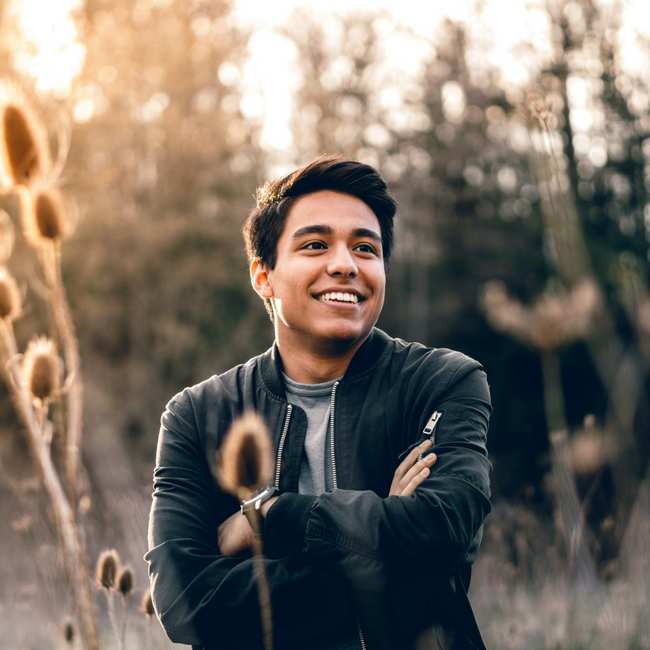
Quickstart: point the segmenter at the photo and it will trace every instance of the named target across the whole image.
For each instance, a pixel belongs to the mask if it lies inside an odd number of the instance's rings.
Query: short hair
[[[369,206],[377,218],[381,232],[383,257],[386,273],[389,268],[389,261],[393,246],[393,222],[398,202],[390,195],[386,182],[374,168],[366,164],[346,159],[340,156],[323,155],[301,168],[278,180],[268,181],[259,188],[256,194],[257,204],[250,212],[243,228],[243,232],[249,263],[258,258],[268,269],[274,269],[277,261],[277,243],[283,232],[287,217],[292,206],[302,196],[328,190],[350,195],[361,200]],[[270,299],[264,299],[265,305],[273,320]]]

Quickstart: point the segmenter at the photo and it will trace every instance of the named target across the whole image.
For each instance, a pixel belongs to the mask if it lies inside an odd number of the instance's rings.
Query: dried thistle
[[[554,350],[586,336],[600,308],[600,295],[597,287],[591,280],[585,279],[570,292],[559,294],[544,292],[534,305],[528,308],[509,296],[503,283],[494,281],[490,282],[485,285],[481,299],[487,318],[494,328],[507,333],[525,344],[540,350]]]
[[[119,637],[119,646],[120,650],[124,650],[128,615],[127,602],[128,596],[133,588],[134,579],[132,570],[128,567],[120,570],[116,580],[117,589],[122,595],[122,610],[121,633]]]
[[[101,553],[98,559],[96,567],[96,581],[98,588],[104,589],[106,595],[109,618],[112,627],[118,641],[118,643],[121,637],[117,623],[113,595],[113,591],[116,587],[117,583],[117,577],[120,570],[121,564],[119,556],[115,549],[109,549]]]
[[[585,417],[581,428],[575,431],[570,440],[569,447],[571,467],[574,473],[579,476],[593,476],[616,457],[619,452],[619,446],[616,437],[596,425],[595,417],[590,414]]]
[[[15,236],[13,222],[9,216],[5,211],[0,209],[0,264],[4,264],[10,257],[13,250]]]
[[[108,591],[116,586],[116,579],[120,564],[119,556],[116,550],[111,549],[102,552],[98,559],[96,569],[96,578],[97,586]]]
[[[117,590],[121,593],[123,597],[127,597],[132,590],[134,585],[134,578],[133,573],[131,569],[127,567],[120,570],[115,583]]]
[[[38,178],[45,178],[51,170],[52,164],[45,127],[30,107],[23,92],[14,84],[3,80],[0,84],[0,177],[6,186],[27,185]]]
[[[24,234],[31,244],[37,246],[46,241],[60,240],[68,236],[73,230],[68,207],[63,195],[57,188],[38,183],[33,188],[21,191],[21,211]]]
[[[21,312],[21,295],[15,279],[4,267],[0,267],[0,319],[11,322],[17,318]]]
[[[249,412],[235,420],[228,431],[217,454],[217,466],[216,477],[222,488],[240,498],[249,498],[252,490],[272,482],[274,466],[270,432],[261,417],[256,412]],[[258,587],[264,643],[265,650],[272,650],[273,640],[270,591],[262,554],[262,543],[259,536],[254,536],[252,548],[256,568],[255,573]],[[253,530],[259,531],[259,511],[250,508],[245,513]]]
[[[150,589],[147,589],[143,595],[141,602],[141,609],[144,614],[148,617],[154,616],[155,612],[152,597]]]
[[[261,417],[255,413],[251,412],[242,416],[233,422],[224,439],[218,454],[218,464],[217,479],[222,489],[240,497],[263,485],[268,484],[272,481],[273,473],[273,458],[270,432]]]
[[[63,635],[65,640],[67,644],[72,645],[76,635],[76,631],[74,623],[72,619],[68,619],[64,622],[63,631]]]
[[[560,95],[555,91],[550,92],[546,89],[534,84],[526,91],[522,95],[522,100],[515,113],[521,122],[530,129],[535,129],[544,131],[549,130],[555,130],[559,125],[560,120],[559,118],[562,108],[562,100]]]
[[[38,337],[29,343],[23,359],[23,370],[28,390],[34,399],[43,402],[56,398],[59,394],[61,383],[61,363],[52,341],[44,337]]]

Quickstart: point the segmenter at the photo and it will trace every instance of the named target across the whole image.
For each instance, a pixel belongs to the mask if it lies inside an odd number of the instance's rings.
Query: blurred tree
[[[70,102],[75,122],[70,177],[84,217],[78,235],[67,250],[67,272],[78,315],[78,327],[91,372],[96,369],[119,407],[116,414],[121,426],[146,448],[149,468],[160,411],[174,392],[245,359],[269,343],[272,333],[269,327],[260,338],[257,331],[266,317],[247,286],[240,226],[250,205],[260,163],[254,140],[256,127],[242,117],[240,80],[247,35],[233,26],[229,2],[121,0],[116,2],[90,1],[81,20],[87,53],[83,78],[76,84]]]
[[[647,581],[648,569],[632,570],[631,557],[644,556],[637,551],[650,523],[637,506],[647,498],[647,486],[642,481],[644,474],[649,481],[647,427],[650,411],[647,359],[644,354],[646,336],[641,315],[649,278],[648,220],[650,181],[647,164],[650,129],[649,78],[636,77],[624,67],[620,34],[620,6],[605,7],[591,0],[560,4],[549,10],[555,42],[554,57],[540,78],[551,121],[549,135],[561,133],[553,154],[554,182],[546,184],[547,194],[541,204],[547,230],[549,258],[560,280],[570,287],[583,276],[594,277],[602,289],[605,308],[586,344],[608,398],[603,416],[606,430],[617,434],[617,451],[602,464],[612,466],[616,493],[612,513],[596,509],[589,511],[593,528],[599,532],[608,514],[616,514],[615,544],[603,553],[606,560],[623,540],[620,578]],[[532,156],[533,168],[540,156]],[[602,468],[593,480],[598,483]]]

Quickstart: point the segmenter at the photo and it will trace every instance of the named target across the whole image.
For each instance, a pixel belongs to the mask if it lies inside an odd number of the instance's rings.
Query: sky
[[[539,53],[548,50],[549,23],[541,8],[543,0],[484,0],[481,21],[476,19],[476,0],[347,0],[329,0],[327,4],[310,0],[235,0],[234,16],[240,24],[253,27],[254,33],[250,43],[250,58],[242,76],[246,94],[242,110],[251,116],[262,116],[264,126],[261,143],[266,150],[281,152],[291,145],[288,117],[291,112],[292,94],[298,79],[292,74],[296,53],[290,42],[278,33],[278,27],[290,25],[292,12],[299,8],[308,10],[326,26],[335,13],[384,10],[387,28],[384,46],[386,63],[405,79],[417,74],[419,62],[431,52],[431,38],[442,19],[447,18],[466,23],[472,42],[482,43],[489,54],[489,63],[501,70],[503,84],[524,83],[532,73],[534,56],[526,57],[524,44]],[[36,78],[38,91],[63,99],[69,94],[72,81],[82,70],[85,52],[71,14],[80,7],[83,0],[11,0],[10,11],[15,12],[25,37],[13,48],[16,65]],[[650,0],[599,0],[601,5],[618,14],[616,7],[623,6],[621,42],[626,68],[642,74],[648,74],[649,58],[640,56],[636,38],[637,32],[650,39]],[[156,4],[172,0],[144,0]],[[469,66],[486,63],[479,58]],[[395,32],[395,25],[404,28],[399,34]],[[284,75],[278,74],[278,70],[286,70]]]

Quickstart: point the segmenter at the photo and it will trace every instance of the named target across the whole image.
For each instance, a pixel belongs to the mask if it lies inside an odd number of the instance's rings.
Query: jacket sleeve
[[[424,439],[423,428],[435,410],[443,414],[435,430],[436,436],[433,449],[438,457],[429,476],[410,497],[389,496],[383,499],[372,491],[335,490],[317,497],[311,508],[299,543],[305,556],[327,571],[343,576],[357,587],[382,591],[397,580],[421,580],[423,575],[447,575],[455,568],[473,563],[478,551],[484,520],[490,510],[489,474],[492,469],[487,457],[486,440],[489,415],[491,411],[489,391],[485,375],[476,362],[469,359],[456,370],[443,393],[424,382],[414,402],[401,406],[405,410],[418,408],[419,431],[409,432],[411,444],[405,452]],[[271,539],[289,529],[283,519],[283,497],[268,511],[266,532]],[[285,503],[292,499],[287,494]]]
[[[217,539],[217,527],[239,507],[236,499],[219,492],[215,487],[191,411],[179,400],[171,402],[163,416],[158,446],[153,499],[149,528],[149,551],[144,559],[148,562],[154,606],[165,630],[172,642],[220,648],[262,647],[262,640],[257,590],[252,559],[248,557],[227,557],[220,554]],[[271,591],[276,648],[291,647],[298,639],[307,640],[324,635],[335,639],[339,630],[350,624],[350,607],[348,591],[342,578],[313,567],[304,555],[274,560],[264,560]]]

